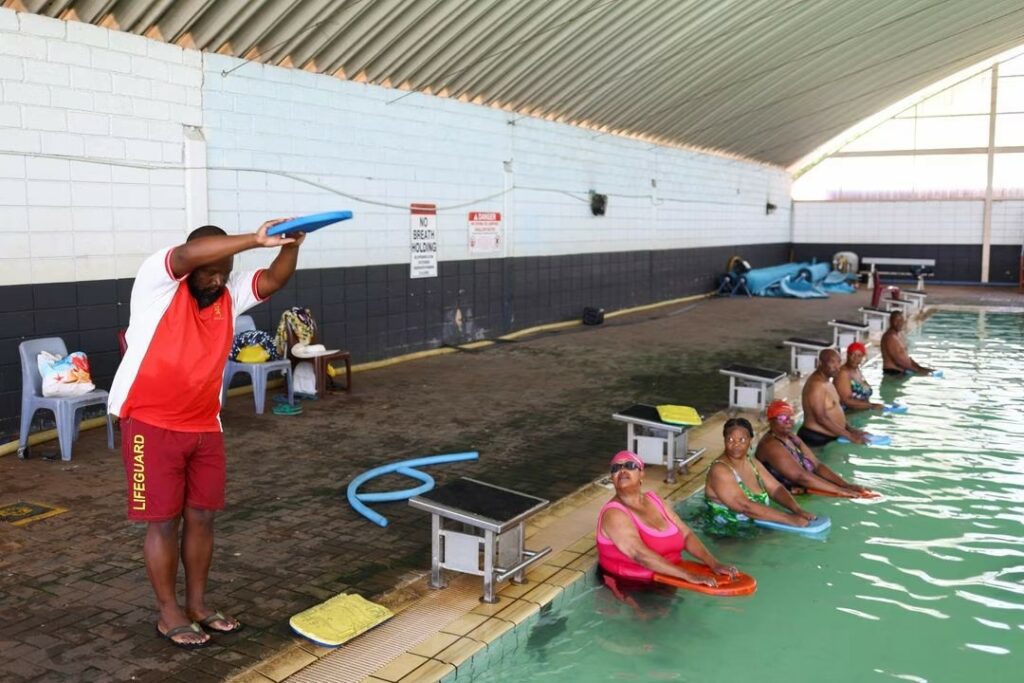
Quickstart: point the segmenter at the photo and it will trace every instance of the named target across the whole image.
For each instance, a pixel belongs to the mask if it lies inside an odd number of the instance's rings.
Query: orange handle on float
[[[712,586],[694,583],[666,575],[654,573],[653,582],[711,595],[730,597],[754,594],[757,584],[755,578],[743,573],[738,573],[735,578],[725,575],[717,575],[707,565],[685,560],[679,560],[676,565],[688,572],[702,576],[713,577],[717,582],[718,586]]]

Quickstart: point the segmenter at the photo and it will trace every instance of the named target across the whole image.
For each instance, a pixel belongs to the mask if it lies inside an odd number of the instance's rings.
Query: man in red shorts
[[[255,234],[229,235],[216,226],[202,226],[191,233],[184,244],[159,251],[141,264],[132,289],[130,323],[126,333],[127,349],[110,389],[109,411],[121,418],[123,459],[127,477],[128,518],[148,523],[144,546],[145,564],[160,609],[157,631],[177,646],[190,649],[208,645],[211,632],[234,632],[241,628],[239,621],[209,607],[204,600],[213,546],[214,511],[224,508],[225,452],[219,413],[224,368],[232,344],[236,317],[283,287],[295,271],[299,247],[305,236],[267,236],[267,230],[284,219],[265,222]],[[234,254],[260,247],[281,247],[269,268],[248,272],[232,272]],[[181,560],[184,564],[186,592],[184,609],[177,601],[176,580],[179,558],[179,527]]]

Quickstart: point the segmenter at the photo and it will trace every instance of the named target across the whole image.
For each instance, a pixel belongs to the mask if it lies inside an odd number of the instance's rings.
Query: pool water
[[[850,422],[892,437],[893,445],[883,448],[829,444],[821,456],[835,470],[884,494],[880,500],[853,501],[803,496],[800,503],[814,512],[831,516],[834,524],[824,541],[760,529],[744,538],[714,538],[698,527],[701,493],[678,507],[716,555],[758,578],[758,593],[744,598],[716,598],[683,591],[674,596],[650,595],[643,600],[641,617],[614,599],[592,579],[533,623],[473,681],[681,681],[770,683],[776,681],[1024,681],[1024,316],[1010,313],[937,311],[911,339],[911,352],[921,363],[945,370],[945,378],[882,379],[877,360],[864,371],[886,402],[897,400],[911,407],[907,415],[855,414]]]

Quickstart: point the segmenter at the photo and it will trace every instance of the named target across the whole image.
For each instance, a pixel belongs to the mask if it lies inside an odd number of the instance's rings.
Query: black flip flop
[[[155,626],[156,632],[158,636],[167,640],[173,645],[180,648],[189,650],[202,648],[207,646],[211,643],[211,638],[200,642],[186,642],[173,640],[175,636],[187,633],[194,633],[198,635],[205,633],[195,621],[189,624],[176,627],[169,630],[165,633],[160,630],[159,625]]]
[[[232,621],[222,613],[217,611],[198,621],[198,624],[209,632],[224,634],[228,634],[235,633],[242,630],[243,626],[240,621],[234,620],[236,624],[234,628],[226,629],[217,628],[212,625],[214,622],[221,621],[229,623]]]

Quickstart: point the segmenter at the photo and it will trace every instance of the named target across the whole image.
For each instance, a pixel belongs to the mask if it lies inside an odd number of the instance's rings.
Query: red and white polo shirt
[[[232,272],[219,299],[201,310],[190,292],[185,277],[175,278],[170,266],[172,247],[160,251],[146,259],[138,271],[131,294],[130,323],[126,333],[127,351],[117,371],[109,393],[108,411],[124,419],[129,417],[165,429],[188,432],[221,431],[220,414],[223,373],[233,339],[235,318],[263,300],[258,296],[257,283],[262,271]]]

